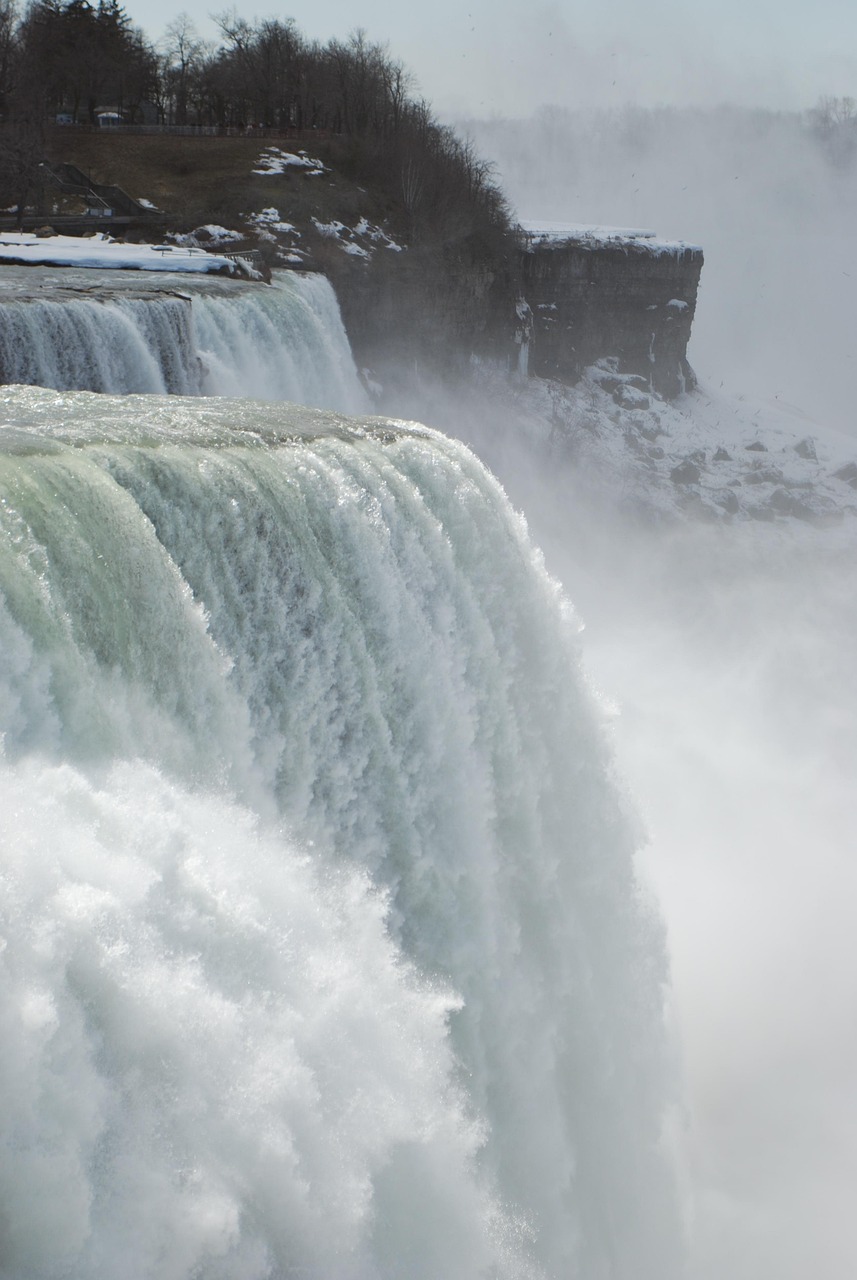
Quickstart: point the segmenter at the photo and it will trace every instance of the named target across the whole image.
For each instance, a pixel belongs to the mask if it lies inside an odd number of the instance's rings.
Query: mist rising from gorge
[[[673,968],[671,1008],[685,1071],[686,1105],[677,1142],[686,1163],[693,1280],[803,1279],[813,1273],[844,1280],[857,1266],[850,1207],[857,1134],[857,1110],[850,1085],[857,1062],[857,1035],[847,1013],[857,998],[854,974],[853,780],[857,771],[857,685],[852,658],[857,626],[852,526],[643,525],[622,511],[622,493],[605,502],[579,471],[538,464],[487,423],[469,432],[509,487],[586,624],[581,641],[587,668],[613,708],[618,763],[639,805],[651,841],[641,863],[667,919]],[[791,416],[795,429],[823,443],[830,430],[857,439],[852,408],[857,275],[851,264],[857,177],[850,129],[821,136],[807,116],[725,108],[706,110],[640,110],[582,113],[546,108],[526,120],[468,121],[464,127],[488,158],[520,218],[655,229],[659,236],[702,244],[706,258],[689,356],[707,398],[737,397],[750,442],[774,407]],[[699,428],[692,399],[685,402],[689,440]]]
[[[757,111],[728,107],[705,109],[635,109],[583,113],[547,106],[526,119],[467,120],[461,123],[482,153],[496,164],[498,177],[519,218],[653,228],[662,237],[702,244],[706,257],[689,358],[703,382],[755,396],[787,402],[822,425],[857,435],[852,403],[855,362],[853,335],[857,326],[857,272],[852,267],[852,239],[857,187],[853,123],[825,130],[814,127],[810,114]]]

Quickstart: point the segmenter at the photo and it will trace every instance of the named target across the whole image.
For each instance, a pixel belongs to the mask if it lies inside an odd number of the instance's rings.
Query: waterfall
[[[354,368],[333,289],[324,277],[280,271],[270,286],[172,275],[140,287],[135,273],[98,272],[68,273],[75,286],[53,274],[23,269],[39,291],[7,293],[0,298],[0,378],[3,382],[110,393],[167,393],[183,395],[248,395],[267,400],[289,400],[357,413],[369,407]]]
[[[575,619],[497,483],[465,447],[430,430],[242,400],[123,398],[16,388],[3,393],[0,435],[0,900],[1,1276],[83,1280],[299,1277],[341,1280],[557,1277],[668,1280],[681,1274],[677,1202],[665,1140],[669,1067],[662,1012],[665,965],[661,926],[634,881],[635,822],[613,777],[598,704],[579,669]]]

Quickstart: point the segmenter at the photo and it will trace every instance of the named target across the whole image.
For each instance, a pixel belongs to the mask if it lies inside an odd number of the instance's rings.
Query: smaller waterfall
[[[139,275],[117,278],[117,272],[76,273],[57,287],[57,273],[24,268],[27,288],[12,291],[0,293],[0,382],[67,390],[87,390],[115,394],[241,395],[266,400],[286,400],[350,412],[366,411],[368,404],[356,373],[333,289],[324,277],[281,272],[270,287],[235,281],[190,280],[181,276],[160,277],[141,289]]]
[[[198,394],[202,385],[198,357],[195,364],[190,301],[179,296],[166,294],[149,299],[112,297],[105,300],[72,294],[55,298],[17,300],[0,308],[0,374],[5,383],[43,386],[61,390],[90,390],[112,393],[159,393]]]

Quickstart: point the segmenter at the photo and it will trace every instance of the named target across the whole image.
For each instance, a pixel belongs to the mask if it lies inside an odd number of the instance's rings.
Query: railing
[[[51,164],[44,161],[41,167],[44,174],[62,193],[79,196],[84,199],[88,206],[85,217],[108,217],[117,216],[151,220],[162,212],[141,204],[120,187],[114,184],[104,184],[91,181],[82,171],[72,164],[66,163]]]
[[[225,257],[233,261],[241,261],[249,265],[258,271],[263,272],[265,267],[264,259],[262,253],[258,250],[251,249],[243,251],[224,251],[213,249],[217,256]]]

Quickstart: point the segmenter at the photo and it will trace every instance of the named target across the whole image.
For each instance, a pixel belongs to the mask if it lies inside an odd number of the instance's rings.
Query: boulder
[[[628,383],[622,383],[613,393],[613,398],[621,407],[634,409],[645,410],[649,409],[651,402],[650,397],[636,387]]]
[[[736,514],[740,509],[740,505],[736,495],[731,489],[727,489],[714,496],[714,501],[729,514]]]
[[[798,442],[794,447],[796,453],[803,458],[812,461],[817,461],[817,455],[815,443],[811,438],[806,438]]]
[[[813,518],[813,512],[806,504],[783,488],[778,488],[772,494],[769,500],[769,504],[778,514],[792,517],[798,519],[807,520]]]
[[[701,468],[694,462],[688,458],[673,468],[670,473],[670,478],[674,485],[692,485],[698,483],[701,477]]]

